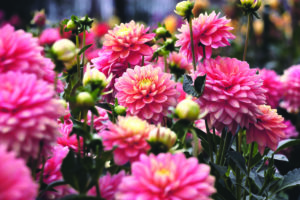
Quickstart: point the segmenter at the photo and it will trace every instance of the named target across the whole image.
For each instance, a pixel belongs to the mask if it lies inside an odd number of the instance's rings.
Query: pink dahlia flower
[[[0,200],[34,200],[38,193],[38,185],[32,179],[30,170],[26,167],[26,163],[21,159],[16,158],[14,152],[7,152],[5,148],[0,145],[0,158],[1,162],[0,169],[0,180],[2,180],[0,183]]]
[[[114,196],[117,191],[118,187],[122,180],[125,175],[125,171],[122,171],[117,174],[113,175],[111,175],[108,171],[107,175],[104,176],[99,179],[99,188],[101,197],[106,200],[115,200]],[[96,189],[94,186],[88,193],[88,195],[95,196],[97,195]]]
[[[49,29],[45,29],[41,34],[39,38],[39,44],[43,46],[45,45],[49,45],[49,46],[56,42],[56,41],[61,39],[60,32],[58,28],[47,28]]]
[[[269,147],[271,150],[275,151],[277,148],[279,142],[286,137],[285,133],[286,125],[283,123],[284,119],[283,117],[277,114],[277,110],[275,109],[271,109],[271,107],[266,105],[260,105],[259,108],[262,114],[257,115],[257,122],[253,124],[250,124],[249,128],[246,135],[247,137],[247,144],[251,143],[255,141],[258,143],[258,148],[260,153],[263,154],[264,152],[265,147]]]
[[[149,29],[144,27],[144,25],[137,24],[133,21],[125,24],[121,23],[120,25],[115,27],[113,30],[109,30],[105,36],[105,40],[103,44],[104,48],[108,51],[112,52],[111,58],[110,62],[119,62],[127,64],[128,63],[132,65],[136,65],[142,60],[142,56],[148,56],[152,55],[153,51],[151,47],[145,44],[153,39],[155,35],[154,33],[147,33]]]
[[[281,79],[283,83],[283,89],[284,93],[283,96],[283,100],[280,104],[281,107],[285,109],[290,113],[297,113],[299,112],[300,104],[300,65],[294,65],[284,71],[284,73]]]
[[[207,13],[199,15],[199,17],[193,19],[192,22],[193,37],[195,54],[196,61],[203,58],[203,46],[205,46],[205,50],[206,58],[210,58],[212,53],[212,48],[216,49],[217,48],[226,46],[230,45],[229,39],[235,39],[235,37],[232,33],[228,32],[234,28],[227,25],[231,21],[223,17],[219,18],[220,13],[216,14],[217,13],[213,12],[208,15]],[[188,61],[192,61],[192,56],[190,36],[190,31],[188,21],[179,29],[180,34],[177,34],[178,41],[176,42],[176,46],[180,47],[180,53],[187,57]]]
[[[102,109],[104,108],[97,107],[96,108],[98,112],[99,116],[94,115],[93,124],[94,129],[98,132],[100,132],[106,127],[104,127],[107,123],[109,120],[108,114],[107,114],[106,110]],[[90,111],[88,113],[88,117],[87,122],[90,126],[91,122],[92,115]]]
[[[206,74],[206,81],[203,95],[197,100],[200,106],[202,113],[208,121],[209,128],[215,127],[220,133],[224,127],[228,127],[232,134],[235,134],[239,126],[248,128],[250,123],[256,122],[256,115],[261,113],[257,105],[265,104],[265,90],[262,88],[263,82],[262,78],[256,74],[256,69],[250,69],[247,62],[240,61],[234,58],[218,57],[215,59],[206,59],[203,64],[201,63],[196,74],[197,76]]]
[[[286,128],[284,132],[285,132],[286,138],[298,137],[299,134],[295,127],[290,120],[284,120],[284,124],[286,125]]]
[[[177,82],[176,85],[176,89],[180,94],[180,95],[177,100],[178,103],[183,100],[186,99],[187,95],[184,91],[183,88],[183,84],[181,82]]]
[[[280,81],[280,77],[277,75],[275,71],[266,69],[262,69],[258,71],[263,80],[263,88],[267,91],[265,95],[267,104],[271,106],[273,108],[277,108],[279,104],[280,99],[281,99],[283,94],[282,87],[282,82]]]
[[[166,73],[162,72],[160,68],[153,68],[151,64],[143,67],[137,66],[133,69],[128,69],[116,82],[115,86],[117,90],[116,98],[118,99],[120,105],[127,107],[130,114],[135,115],[150,122],[158,123],[162,121],[163,117],[168,113],[168,107],[176,105],[176,100],[179,96],[179,94],[175,88],[177,83],[171,80],[171,74]]]
[[[169,200],[173,199],[180,200],[208,200],[212,198],[208,197],[217,191],[214,187],[215,178],[210,175],[210,167],[205,164],[199,164],[197,158],[192,158],[186,159],[183,153],[180,153],[173,155],[169,153],[166,154],[162,153],[156,156],[152,154],[149,156],[145,155],[141,155],[139,161],[133,163],[131,168],[132,174],[131,176],[124,177],[115,196],[116,200],[132,200],[136,199],[151,200]]]
[[[52,157],[45,162],[43,177],[43,182],[47,184],[49,184],[55,181],[59,181],[64,179],[60,171],[63,159],[68,155],[69,150],[67,147],[55,146],[53,149],[53,157]],[[60,185],[62,186],[58,186],[54,187],[55,191],[47,191],[42,197],[42,199],[49,200],[59,199],[60,198],[68,194],[70,194],[75,193],[75,189],[74,191],[69,185]],[[38,173],[37,177],[38,179],[40,175]]]
[[[42,154],[46,154],[51,149],[51,145],[55,142],[59,133],[56,119],[62,115],[64,111],[63,107],[57,100],[53,98],[54,94],[53,88],[46,82],[41,80],[37,80],[36,76],[32,74],[24,74],[20,72],[8,72],[4,74],[0,74],[0,80],[3,82],[0,85],[0,144],[3,144],[7,146],[9,150],[13,150],[17,155],[25,159],[31,157],[36,159],[40,151],[40,146],[41,142],[43,145],[41,150]]]
[[[104,148],[104,150],[112,150],[116,145],[117,147],[113,152],[114,160],[117,165],[122,165],[128,162],[128,161],[132,162],[138,159],[139,155],[146,153],[150,148],[150,147],[146,141],[151,130],[150,126],[147,122],[136,117],[132,117],[119,117],[117,124],[115,124],[108,122],[107,126],[108,130],[100,132],[100,136],[102,137]]]
[[[196,120],[195,123],[195,127],[196,127],[206,133],[207,133],[205,122],[205,120],[203,119],[198,119],[200,120]],[[215,134],[218,136],[221,136],[221,133],[219,131],[215,130]],[[210,133],[213,133],[213,129],[210,129]]]
[[[187,58],[181,54],[176,52],[173,52],[169,55],[168,60],[169,67],[171,70],[171,72],[176,70],[182,70],[184,74],[185,73],[191,73],[193,71],[193,67],[191,63],[187,61]]]

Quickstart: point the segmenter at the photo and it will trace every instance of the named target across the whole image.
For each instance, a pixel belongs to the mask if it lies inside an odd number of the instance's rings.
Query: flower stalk
[[[247,30],[245,43],[243,57],[243,61],[247,60],[246,59],[247,50],[249,38],[250,31],[250,27],[252,15],[250,14],[248,14],[248,15]]]
[[[193,37],[192,22],[192,18],[190,17],[189,16],[188,20],[190,32],[191,46],[192,55],[193,61],[192,60],[194,71],[196,71],[196,61],[195,57],[194,42]]]

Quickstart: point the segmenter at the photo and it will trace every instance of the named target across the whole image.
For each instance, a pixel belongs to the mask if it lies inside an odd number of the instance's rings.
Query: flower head
[[[280,104],[281,107],[286,109],[288,112],[293,113],[298,113],[300,108],[300,65],[296,65],[292,66],[284,71],[283,77],[282,75],[281,80],[283,83],[283,89],[284,93],[283,96],[283,100]]]
[[[139,155],[147,152],[150,147],[146,141],[151,130],[150,126],[147,122],[136,117],[118,117],[117,124],[113,124],[109,121],[107,125],[108,130],[100,132],[100,136],[102,137],[104,148],[104,150],[112,150],[116,145],[116,149],[113,152],[114,156],[114,160],[117,165],[122,165],[128,162],[128,161],[132,162],[138,159]]]
[[[8,72],[4,74],[0,74],[0,80],[3,82],[0,85],[0,144],[4,144],[10,150],[15,151],[16,155],[26,159],[30,157],[37,159],[40,150],[42,154],[46,154],[50,149],[53,142],[54,144],[59,133],[56,119],[62,115],[64,111],[63,107],[57,100],[53,98],[54,94],[54,90],[47,82],[37,79],[35,75],[31,74],[24,74],[20,72]],[[41,144],[42,144],[42,149],[40,149]]]
[[[36,11],[34,14],[34,16],[31,22],[31,23],[41,27],[45,25],[46,23],[46,19],[45,10],[39,10],[41,11]]]
[[[44,46],[45,45],[51,45],[55,42],[61,39],[60,33],[58,28],[47,28],[49,29],[45,29],[41,34],[39,40],[39,44]]]
[[[287,139],[288,138],[298,137],[299,134],[296,128],[292,123],[290,120],[284,120],[284,124],[286,125],[285,131],[284,131]]]
[[[36,198],[38,191],[38,186],[32,179],[30,170],[26,167],[26,163],[21,159],[16,158],[14,152],[7,152],[5,148],[0,145],[0,158],[1,162],[0,169],[0,180],[2,180],[0,183],[0,199],[7,200],[33,200]]]
[[[277,114],[277,110],[275,109],[271,109],[271,107],[266,105],[260,105],[259,108],[262,113],[263,114],[257,115],[257,122],[250,125],[246,135],[247,137],[247,144],[251,143],[255,141],[258,143],[258,148],[260,153],[263,154],[265,147],[269,147],[271,150],[275,151],[277,148],[279,141],[285,138],[286,138],[286,136],[284,132],[286,127],[286,125],[282,122],[284,121],[283,117]]]
[[[200,16],[193,19],[192,22],[193,38],[194,42],[195,56],[196,60],[201,60],[203,57],[203,45],[205,49],[206,58],[210,58],[212,53],[212,48],[216,49],[217,48],[226,46],[230,45],[229,39],[233,39],[236,37],[228,31],[234,28],[226,25],[231,21],[223,17],[219,18],[220,13],[216,14],[217,13],[213,12],[208,15],[207,13],[198,15]],[[192,61],[191,43],[189,25],[186,21],[179,30],[180,34],[177,34],[178,41],[176,42],[176,46],[180,47],[180,53],[187,57],[189,61]]]
[[[256,122],[256,116],[261,113],[257,105],[265,104],[265,91],[262,87],[263,81],[259,75],[257,75],[255,69],[250,69],[248,64],[246,62],[240,61],[234,58],[218,57],[215,59],[206,59],[203,64],[200,65],[196,74],[197,76],[206,74],[206,81],[203,95],[197,100],[200,106],[203,116],[204,114],[210,128],[215,127],[220,133],[224,127],[228,127],[232,134],[235,134],[239,126],[248,128],[250,122],[252,123]]]
[[[196,200],[194,199],[209,200],[210,195],[216,192],[214,186],[215,178],[210,175],[210,167],[205,164],[198,164],[198,160],[195,158],[186,159],[183,153],[180,153],[173,155],[169,153],[166,154],[162,153],[156,156],[152,154],[149,156],[141,155],[139,161],[133,163],[131,169],[132,175],[123,178],[116,196],[116,200],[135,199],[151,200],[158,199],[173,199]]]
[[[161,70],[159,67],[153,69],[152,65],[148,65],[143,67],[137,66],[133,69],[128,69],[116,82],[115,86],[117,90],[116,98],[119,100],[119,104],[124,106],[128,108],[129,113],[132,115],[136,115],[141,118],[156,123],[161,122],[163,117],[168,113],[168,107],[176,105],[176,100],[179,95],[175,89],[176,83],[171,80],[171,75],[163,72]]]
[[[145,44],[150,41],[154,38],[155,34],[146,32],[150,29],[143,26],[145,25],[136,24],[133,20],[129,23],[124,24],[122,23],[111,30],[105,35],[105,40],[103,44],[106,51],[112,52],[110,63],[118,61],[116,62],[128,63],[132,65],[136,65],[140,63],[142,59],[142,56],[147,56],[152,55],[153,52],[151,47]]]

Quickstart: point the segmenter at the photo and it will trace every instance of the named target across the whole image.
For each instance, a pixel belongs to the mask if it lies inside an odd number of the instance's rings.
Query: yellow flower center
[[[144,79],[140,81],[139,84],[141,88],[148,88],[150,85],[151,87],[152,81],[149,79]]]
[[[144,121],[136,117],[130,117],[126,118],[123,122],[121,122],[123,127],[124,127],[129,131],[134,134],[139,134],[144,133],[147,127],[147,123]]]
[[[128,27],[124,27],[122,28],[117,31],[117,35],[120,36],[125,36],[129,34],[131,30],[132,29],[126,28]]]
[[[156,171],[156,174],[160,176],[165,176],[166,177],[170,176],[170,171],[167,169],[163,168],[161,169]]]

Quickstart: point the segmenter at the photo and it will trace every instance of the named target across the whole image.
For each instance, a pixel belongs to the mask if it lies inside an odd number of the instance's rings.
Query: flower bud
[[[32,20],[31,23],[41,27],[45,25],[46,23],[46,18],[45,11],[43,10],[39,11],[36,11]]]
[[[125,116],[126,114],[126,108],[123,106],[119,105],[115,107],[114,110],[117,115]]]
[[[257,11],[260,7],[262,2],[260,1],[262,0],[254,0],[254,2],[251,7],[254,11]]]
[[[167,36],[167,30],[163,27],[158,27],[155,32],[157,37],[162,38]]]
[[[180,102],[179,102],[177,106],[176,105],[175,113],[178,117],[179,119],[183,119],[191,121],[194,121],[198,119],[200,111],[200,108],[198,104],[192,100],[190,99],[185,99]]]
[[[181,1],[183,2],[179,2],[176,6],[175,13],[183,17],[187,18],[191,16],[192,15],[192,11],[193,7],[194,6],[192,2],[188,1]]]
[[[261,5],[261,0],[240,0],[241,4],[243,8],[246,12],[254,12],[258,10]]]
[[[148,141],[151,142],[159,142],[167,146],[169,150],[175,143],[177,138],[177,137],[175,133],[168,128],[164,127],[162,127],[158,126],[158,127],[153,129],[149,134]]]
[[[66,39],[62,39],[55,42],[52,47],[52,51],[56,54],[58,60],[60,60],[66,62],[73,60],[76,56],[77,52],[75,44],[70,40]]]
[[[75,30],[77,27],[76,23],[72,20],[69,20],[66,26],[67,26],[67,29],[71,30]]]
[[[87,92],[80,92],[76,97],[76,105],[81,108],[89,108],[93,106],[94,106],[94,100],[91,94]]]
[[[90,69],[90,66],[88,66],[86,71],[83,77],[83,85],[85,86],[91,83],[92,87],[99,88],[101,92],[106,86],[107,86],[108,82],[105,75],[97,69],[96,68]]]

